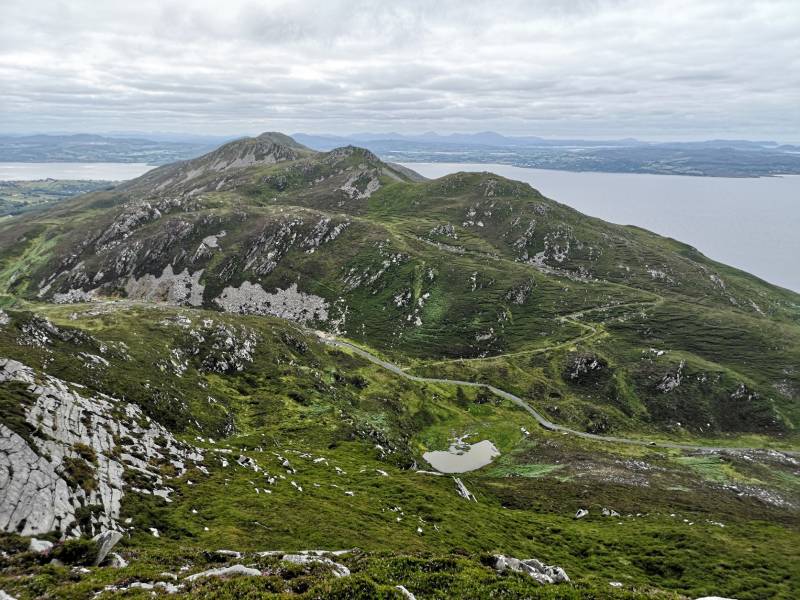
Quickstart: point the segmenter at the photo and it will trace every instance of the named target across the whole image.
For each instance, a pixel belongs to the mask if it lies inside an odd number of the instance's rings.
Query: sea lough
[[[757,178],[729,178],[557,171],[524,168],[498,164],[444,163],[402,163],[426,177],[435,178],[458,171],[490,171],[509,178],[527,182],[546,196],[588,214],[614,223],[635,225],[692,245],[709,257],[749,272],[771,283],[800,292],[800,176]]]

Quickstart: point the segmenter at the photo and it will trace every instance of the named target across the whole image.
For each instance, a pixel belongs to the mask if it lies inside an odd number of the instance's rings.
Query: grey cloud
[[[358,129],[419,131],[493,128],[508,134],[673,137],[678,133],[698,137],[748,136],[800,140],[800,13],[794,0],[656,0],[646,3],[629,0],[522,1],[455,0],[390,2],[378,0],[225,0],[139,0],[135,3],[47,0],[3,0],[0,10],[0,129],[20,132],[52,128],[94,131],[135,128],[220,133],[281,129],[344,133]]]

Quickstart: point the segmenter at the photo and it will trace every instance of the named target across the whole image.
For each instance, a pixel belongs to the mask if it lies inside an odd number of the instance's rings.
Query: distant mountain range
[[[431,132],[421,134],[381,133],[357,133],[346,136],[296,133],[293,138],[310,148],[323,152],[349,145],[365,147],[384,159],[399,162],[500,163],[523,167],[560,170],[740,177],[753,177],[800,173],[800,146],[779,144],[773,141],[713,140],[694,142],[648,142],[630,138],[609,140],[549,139],[533,136],[507,136],[494,132],[440,134]],[[0,162],[142,162],[158,165],[196,157],[231,139],[177,134],[153,133],[150,139],[142,137],[150,134],[125,134],[125,138],[84,134],[64,135],[0,136]]]

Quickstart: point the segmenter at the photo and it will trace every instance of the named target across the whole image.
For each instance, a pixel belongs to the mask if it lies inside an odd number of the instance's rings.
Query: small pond
[[[476,470],[491,463],[500,453],[491,441],[483,440],[474,444],[463,443],[463,438],[455,441],[447,451],[433,451],[424,453],[423,458],[436,470],[443,473],[461,473]]]

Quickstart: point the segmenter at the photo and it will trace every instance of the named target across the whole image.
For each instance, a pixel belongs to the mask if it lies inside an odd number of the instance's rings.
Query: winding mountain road
[[[387,361],[351,343],[322,332],[315,332],[320,340],[327,345],[350,351],[375,364],[399,376],[418,383],[433,383],[485,389],[500,397],[510,401],[527,412],[545,429],[564,433],[586,439],[608,443],[617,443],[642,446],[657,447],[690,451],[718,452],[735,451],[776,451],[786,455],[795,456],[800,456],[800,452],[765,448],[729,447],[694,445],[662,441],[655,441],[593,434],[574,430],[552,422],[533,408],[524,400],[518,396],[489,384],[469,381],[417,376],[407,372],[397,365]]]

